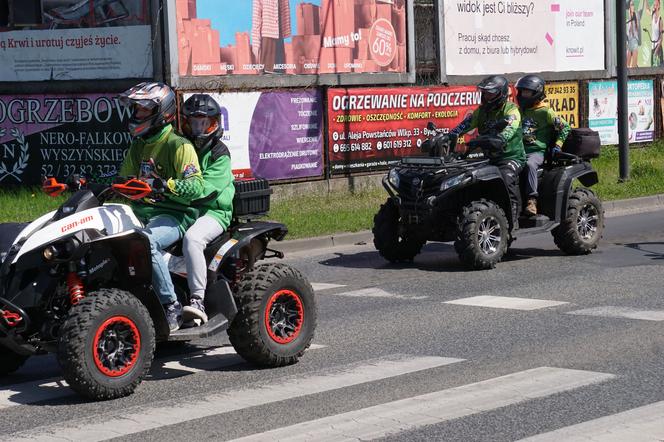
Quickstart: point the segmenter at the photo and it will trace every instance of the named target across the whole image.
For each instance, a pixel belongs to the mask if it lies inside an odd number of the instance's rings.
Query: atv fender
[[[19,235],[25,228],[29,223],[2,223],[0,226],[0,254],[6,253],[15,241]]]
[[[473,171],[473,180],[466,186],[475,186],[479,187],[479,194],[472,199],[476,199],[480,197],[487,198],[495,202],[502,208],[511,224],[513,224],[512,213],[510,202],[509,193],[503,179],[498,167],[492,166],[486,166]]]
[[[247,253],[244,256],[254,262],[264,256],[268,242],[271,238],[279,241],[283,240],[288,231],[287,227],[282,223],[256,221],[252,222],[243,223],[233,231],[232,238],[222,245],[215,256],[214,260],[218,262],[218,268],[223,268],[230,260],[240,258],[242,250]]]
[[[121,282],[118,287],[131,293],[147,308],[153,321],[157,338],[163,338],[169,336],[169,329],[164,310],[157,296],[149,288],[152,282],[151,252],[148,238],[138,230],[130,230],[116,235],[100,237],[91,241],[87,244],[88,250],[93,252],[97,248],[102,248],[110,251],[113,258],[112,263],[102,271],[113,272]]]
[[[590,187],[598,182],[598,177],[597,173],[587,161],[579,164],[575,164],[562,168],[557,168],[550,170],[545,170],[543,173],[539,191],[541,209],[541,213],[558,222],[561,222],[564,215],[566,215],[569,196],[572,189],[573,180],[578,179],[585,187]]]

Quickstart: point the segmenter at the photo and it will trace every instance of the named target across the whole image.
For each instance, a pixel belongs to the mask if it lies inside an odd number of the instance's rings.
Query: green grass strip
[[[373,217],[388,195],[381,187],[373,190],[354,192],[337,192],[326,195],[306,195],[273,201],[269,219],[277,220],[287,225],[289,229],[288,239],[303,238],[343,232],[355,232],[371,228]],[[601,157],[593,161],[593,165],[598,172],[600,181],[593,189],[603,201],[659,194],[664,194],[664,141],[659,141],[650,145],[630,149],[631,180],[623,183],[618,183],[618,149],[612,146],[603,148]],[[16,189],[0,189],[0,222],[21,222],[31,220],[51,210],[55,209],[64,201],[64,197],[53,199],[45,195],[38,189],[14,188]]]

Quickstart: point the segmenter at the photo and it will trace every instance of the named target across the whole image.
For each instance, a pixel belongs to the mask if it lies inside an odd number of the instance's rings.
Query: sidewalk
[[[363,244],[371,244],[373,240],[373,236],[370,230],[351,233],[338,233],[330,235],[292,240],[288,240],[276,243],[272,243],[272,247],[281,251],[287,254],[301,251],[332,248],[333,247]],[[607,201],[603,203],[606,218],[649,212],[653,211],[664,210],[664,194],[623,200]]]

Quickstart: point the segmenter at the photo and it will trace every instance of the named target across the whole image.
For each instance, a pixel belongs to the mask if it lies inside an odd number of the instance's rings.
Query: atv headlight
[[[70,238],[63,241],[56,242],[45,247],[42,252],[42,255],[46,261],[63,260],[69,259],[74,251],[76,247],[76,245],[73,240]]]
[[[442,182],[440,190],[444,191],[453,187],[457,186],[462,183],[466,182],[470,180],[470,177],[461,174]]]
[[[399,174],[396,169],[391,169],[388,175],[388,180],[390,184],[396,188],[398,188],[400,183],[400,178]]]
[[[48,261],[50,261],[58,256],[58,250],[52,245],[47,247],[43,250],[43,257]]]

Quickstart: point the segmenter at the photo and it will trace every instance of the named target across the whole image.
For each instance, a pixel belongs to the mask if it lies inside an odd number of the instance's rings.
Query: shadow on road
[[[645,258],[646,257],[650,258],[654,260],[660,260],[664,259],[664,242],[645,242],[641,243],[632,243],[624,244],[624,246],[638,251],[643,253]]]
[[[390,263],[380,256],[377,251],[366,251],[355,253],[335,253],[336,257],[318,261],[323,266],[362,269],[387,270],[416,269],[424,271],[439,272],[465,272],[470,271],[462,265],[452,244],[446,243],[430,243],[425,246],[420,254],[416,256],[413,262],[401,263]],[[516,261],[538,257],[564,256],[559,250],[549,250],[533,248],[511,248],[502,261]]]

